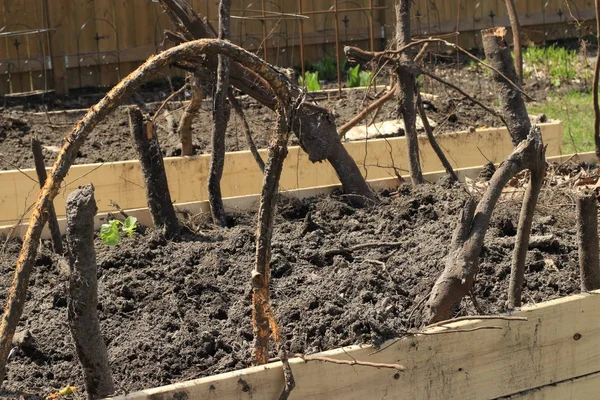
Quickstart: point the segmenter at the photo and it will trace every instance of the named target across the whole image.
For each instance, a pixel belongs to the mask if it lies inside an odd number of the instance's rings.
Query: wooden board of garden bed
[[[60,194],[54,200],[58,217],[64,216],[66,195],[81,185],[90,182],[94,184],[100,213],[115,211],[110,202],[114,202],[124,209],[146,208],[146,198],[139,163],[134,160],[100,164],[74,165],[70,170]],[[499,163],[514,149],[505,128],[491,128],[467,132],[439,135],[438,140],[454,168],[464,168],[482,165],[489,161]],[[388,138],[345,143],[345,147],[356,161],[367,180],[406,176],[408,170],[405,137]],[[28,208],[35,202],[39,190],[34,169],[0,171],[0,203],[1,207],[0,226],[17,224],[29,218]],[[207,200],[206,180],[209,168],[210,154],[191,157],[173,157],[164,159],[172,198],[176,204]],[[312,163],[298,146],[290,146],[280,183],[281,190],[288,191],[339,184],[335,170],[327,163]],[[262,174],[249,151],[227,153],[221,188],[224,197],[245,196],[259,193],[262,183]],[[544,143],[548,145],[546,153],[547,157],[560,155],[563,131],[561,122],[541,124]],[[422,168],[424,173],[439,171],[444,169],[425,137],[419,137]],[[262,155],[265,160],[267,150],[261,150]]]

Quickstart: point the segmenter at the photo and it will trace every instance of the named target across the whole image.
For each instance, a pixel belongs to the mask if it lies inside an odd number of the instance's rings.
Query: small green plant
[[[372,79],[372,71],[362,71],[359,64],[355,65],[355,66],[348,69],[347,77],[347,81],[346,83],[347,87],[359,87],[370,86]]]
[[[525,77],[529,77],[535,72],[545,74],[550,81],[552,85],[557,87],[564,83],[575,79],[577,74],[578,64],[577,52],[563,47],[554,45],[547,47],[530,47],[526,48],[523,54],[524,68]]]
[[[114,246],[120,243],[121,239],[121,233],[118,226],[121,226],[121,230],[125,233],[130,237],[132,237],[137,226],[137,217],[128,216],[124,222],[121,222],[115,219],[112,220],[108,223],[101,225],[100,236],[101,240],[106,244],[110,246]]]
[[[358,64],[348,69],[347,78],[347,87],[357,87],[361,86],[360,83],[360,79],[359,75],[360,65]]]
[[[371,85],[372,79],[373,74],[372,71],[360,71],[359,76],[360,86],[362,87]]]
[[[298,81],[300,86],[306,86],[307,91],[317,91],[321,90],[321,87],[319,83],[319,75],[318,71],[314,72],[306,71],[305,74],[305,78],[299,77]]]
[[[337,70],[336,66],[332,57],[327,57],[314,64],[313,68],[317,71],[320,78],[325,81],[331,81],[336,80],[337,76]]]

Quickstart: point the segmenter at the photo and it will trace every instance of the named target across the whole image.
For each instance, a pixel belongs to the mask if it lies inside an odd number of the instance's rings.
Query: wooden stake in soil
[[[69,195],[67,202],[67,239],[70,251],[69,260],[70,268],[68,310],[68,317],[69,327],[74,340],[78,357],[84,372],[86,391],[89,399],[102,398],[112,394],[115,389],[109,364],[107,350],[100,330],[100,326],[97,314],[97,273],[96,258],[94,246],[94,220],[97,210],[94,194],[94,188],[91,184],[82,187]]]
[[[62,238],[53,202],[49,207],[48,212],[48,226],[50,231],[52,247],[54,252],[61,255],[65,253],[64,252],[62,241]],[[40,188],[44,187],[47,177],[41,143],[37,138],[31,138],[31,145],[35,166]]]
[[[213,96],[213,109],[212,150],[209,170],[208,183],[208,198],[212,216],[214,223],[223,227],[227,226],[226,216],[223,204],[220,183],[222,177],[225,159],[225,139],[226,131],[230,116],[230,108],[227,99],[229,84],[229,67],[230,63],[229,58],[223,55],[218,55],[218,62],[214,95]],[[230,27],[229,19],[231,6],[231,0],[221,0],[219,8],[219,39],[228,39]]]
[[[579,261],[581,278],[581,287],[582,291],[588,291],[600,289],[600,272],[599,249],[598,226],[598,203],[594,192],[587,190],[577,195],[577,232]]]
[[[163,159],[160,149],[158,138],[155,132],[154,127],[150,119],[144,116],[138,107],[133,106],[129,108],[129,117],[130,129],[139,157],[141,169],[143,174],[148,202],[148,207],[150,211],[155,229],[162,230],[166,237],[172,238],[178,236],[180,228],[179,224],[169,191]]]

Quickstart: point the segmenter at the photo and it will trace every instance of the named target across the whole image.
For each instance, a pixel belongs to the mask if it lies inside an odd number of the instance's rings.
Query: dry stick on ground
[[[585,190],[577,195],[577,232],[581,287],[582,291],[588,291],[600,289],[600,265],[599,258],[598,215],[596,195],[593,191]]]
[[[106,115],[117,107],[144,82],[155,75],[162,69],[176,62],[196,60],[200,55],[215,55],[222,52],[258,73],[268,81],[274,92],[284,92],[279,75],[255,55],[225,41],[210,39],[203,39],[175,46],[149,59],[108,92],[102,100],[91,108],[66,137],[48,178],[37,199],[30,218],[20,254],[17,260],[14,278],[8,296],[0,329],[0,382],[4,379],[7,356],[10,350],[12,338],[22,313],[25,302],[29,279],[36,256],[42,231],[46,221],[48,210],[84,141],[93,129]]]
[[[250,127],[239,102],[235,97],[230,91],[228,96],[231,105],[233,109],[236,114],[241,120],[244,133],[249,149],[261,171],[264,173],[265,163],[260,155],[252,137]]]
[[[89,184],[82,187],[70,194],[67,200],[67,239],[70,251],[69,258],[70,271],[69,282],[68,313],[68,323],[75,345],[78,357],[83,368],[86,390],[89,399],[102,398],[112,394],[115,389],[108,359],[107,349],[102,336],[97,313],[98,292],[96,257],[94,246],[94,217],[97,211],[93,185]]]
[[[511,29],[513,34],[514,52],[514,57],[515,67],[518,79],[518,84],[522,86],[523,82],[523,69],[522,52],[520,36],[520,25],[517,12],[515,7],[514,0],[505,0],[506,5],[511,25]]]
[[[52,249],[57,254],[62,255],[64,252],[59,224],[58,223],[54,205],[50,204],[48,211],[48,225],[51,236]],[[41,143],[36,137],[31,139],[31,147],[36,171],[40,188],[42,188],[47,178]]]
[[[600,82],[600,40],[598,40],[596,62],[594,70],[593,85],[593,93],[594,123],[594,129],[595,151],[597,157],[600,158],[600,109],[598,89]],[[595,7],[596,23],[596,28],[597,36],[600,36],[600,0],[594,0]]]
[[[398,114],[403,116],[409,165],[409,171],[411,179],[413,185],[424,183],[419,157],[419,151],[416,124],[416,119],[417,111],[415,89],[416,85],[417,69],[412,60],[409,59],[410,54],[403,53],[400,57],[399,62],[395,69],[396,75],[398,80],[400,97],[398,103]],[[398,47],[408,44],[411,40],[410,17],[410,10],[411,0],[396,0],[395,8],[396,14],[396,43]]]
[[[475,202],[472,198],[467,202],[461,214],[460,221],[455,230],[444,270],[436,282],[426,306],[425,318],[430,324],[451,317],[454,309],[473,286],[475,276],[478,269],[478,259],[493,210],[501,194],[504,187],[518,172],[531,167],[532,161],[538,158],[543,150],[543,146],[539,127],[534,127],[526,140],[520,143],[496,171],[492,177],[488,188],[475,209]]]
[[[451,165],[437,141],[434,135],[433,130],[428,120],[423,104],[421,97],[420,89],[417,87],[417,105],[419,114],[423,124],[424,129],[429,141],[432,148],[440,160],[451,180],[458,183],[458,178]]]
[[[178,131],[181,143],[183,156],[190,156],[194,154],[192,128],[193,121],[201,106],[203,97],[200,79],[191,72],[188,76],[188,83],[191,94],[191,98],[189,103],[185,109],[180,121]]]
[[[342,184],[343,189],[351,203],[356,206],[362,206],[374,204],[377,199],[362,175],[360,170],[339,139],[335,122],[330,110],[304,102],[295,113],[292,122],[292,130],[300,140],[300,144],[303,150],[308,153],[311,162],[318,162],[328,160],[334,168]],[[230,67],[230,84],[255,99],[262,104],[274,110],[278,107],[277,97],[264,78],[249,68],[236,61],[232,61]],[[167,13],[186,39],[213,38],[214,34],[209,27],[191,7],[185,0],[160,0],[163,7]],[[281,77],[280,81],[284,83],[294,98],[300,97],[302,89],[293,83],[281,73],[273,71]],[[208,69],[215,71],[217,64],[216,55],[208,55],[199,61]]]
[[[406,368],[403,365],[397,364],[377,363],[361,361],[353,359],[353,360],[334,359],[329,357],[318,356],[299,354],[294,354],[294,357],[300,358],[306,362],[313,361],[318,361],[331,363],[335,364],[355,366],[360,366],[377,368],[381,368],[394,369],[398,371],[405,371]]]
[[[231,110],[227,101],[227,97],[229,89],[229,68],[230,62],[227,56],[222,55],[218,55],[218,62],[216,76],[215,90],[213,96],[213,101],[212,116],[213,120],[212,133],[212,150],[208,178],[208,197],[213,223],[217,224],[223,227],[227,227],[227,221],[223,203],[220,184],[223,173],[225,158],[225,138]],[[230,18],[231,0],[220,0],[219,11],[219,39],[228,39],[230,35]]]
[[[387,91],[387,93],[366,107],[358,114],[349,121],[343,125],[338,129],[338,134],[340,138],[343,138],[348,131],[352,128],[358,124],[368,116],[372,111],[377,110],[384,104],[388,101],[392,99],[398,90],[398,83],[394,87]]]
[[[150,211],[155,229],[162,232],[167,238],[173,238],[179,235],[180,228],[176,213],[170,195],[164,163],[154,126],[150,120],[144,116],[138,107],[132,106],[129,110],[129,119],[130,129],[138,155],[143,175],[148,206]]]

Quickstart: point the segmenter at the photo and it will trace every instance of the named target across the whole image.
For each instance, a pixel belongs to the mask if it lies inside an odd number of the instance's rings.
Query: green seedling
[[[114,246],[120,243],[121,239],[121,233],[118,226],[121,226],[121,230],[125,233],[130,237],[132,237],[137,226],[137,217],[128,216],[123,223],[115,219],[112,220],[108,223],[101,225],[100,236],[101,240],[107,245]]]
[[[361,82],[359,74],[360,70],[360,65],[358,64],[353,67],[349,68],[348,71],[347,87],[359,87]]]
[[[317,91],[321,90],[321,87],[319,83],[319,75],[318,71],[316,72],[311,72],[307,71],[306,70],[304,80],[301,76],[298,81],[300,86],[306,86],[307,91]]]

